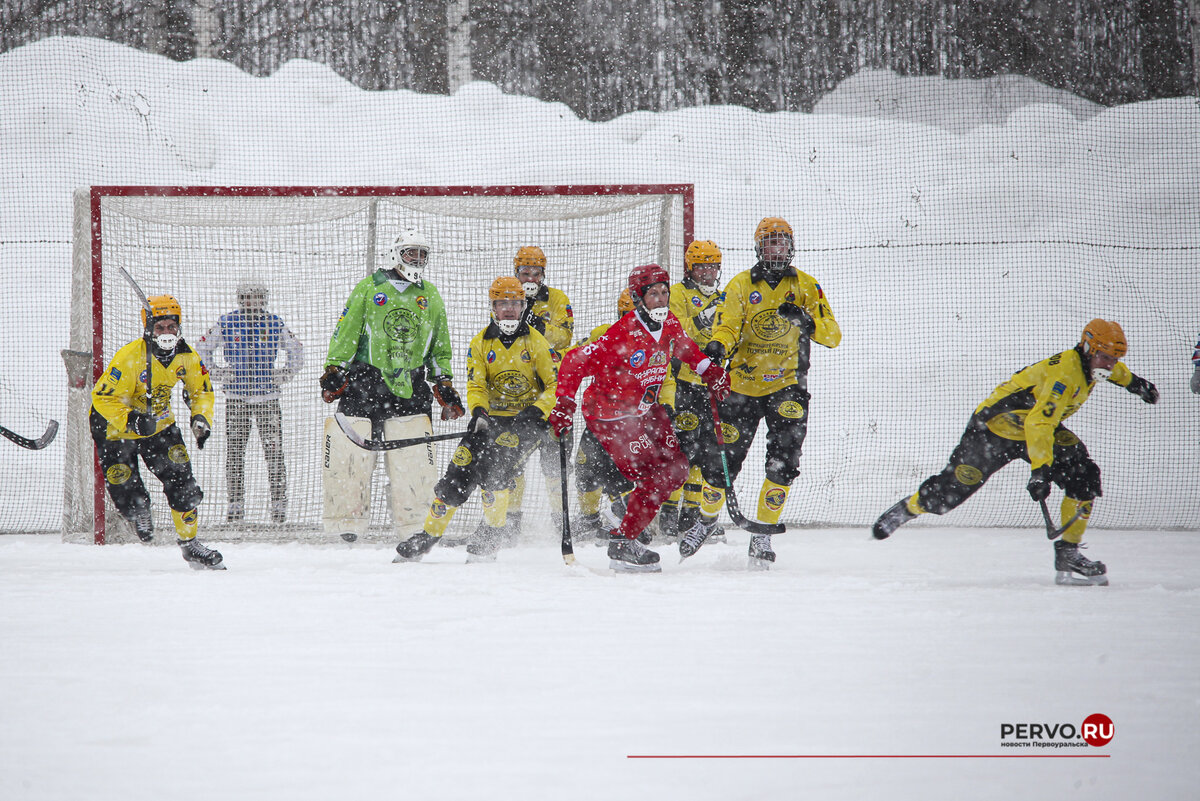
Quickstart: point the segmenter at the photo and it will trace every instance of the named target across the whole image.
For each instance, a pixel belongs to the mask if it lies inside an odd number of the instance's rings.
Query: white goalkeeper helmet
[[[405,280],[418,285],[426,267],[431,247],[424,235],[418,231],[410,229],[401,232],[396,238],[388,255],[389,263]]]
[[[261,283],[242,283],[237,288],[237,301],[240,309],[247,312],[260,314],[266,311],[268,299],[268,289]]]

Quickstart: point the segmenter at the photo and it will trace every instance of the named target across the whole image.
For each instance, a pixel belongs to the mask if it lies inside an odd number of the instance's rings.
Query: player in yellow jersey
[[[514,274],[521,283],[526,300],[526,320],[531,327],[542,333],[553,350],[556,361],[570,347],[574,337],[574,318],[570,300],[564,292],[549,286],[545,283],[547,259],[542,249],[536,246],[524,246],[519,248],[514,260]],[[559,458],[559,443],[547,434],[539,446],[541,471],[544,477],[555,527],[561,531],[561,494]],[[508,538],[513,541],[519,535],[521,524],[521,509],[525,488],[525,477],[523,472],[517,478],[510,502],[508,520]]]
[[[711,418],[710,393],[700,377],[686,365],[680,363],[676,369],[677,387],[675,392],[673,422],[680,445],[689,462],[689,473],[682,488],[665,501],[660,512],[660,526],[667,539],[684,534],[701,522],[701,503],[705,504],[703,541],[712,541],[715,536],[723,539],[716,517],[724,501],[724,488],[707,484],[702,475],[702,465],[707,458],[720,459]],[[725,295],[719,289],[722,253],[712,240],[695,240],[685,250],[683,280],[670,288],[670,310],[680,322],[685,332],[703,349],[712,339],[713,327]]]
[[[181,381],[191,413],[190,425],[197,447],[202,449],[211,432],[214,398],[210,377],[201,359],[180,336],[182,313],[178,301],[170,295],[150,296],[142,313],[144,337],[121,347],[93,389],[89,423],[110,498],[144,543],[154,540],[150,497],[139,472],[139,456],[162,483],[184,560],[195,569],[225,569],[221,553],[203,546],[197,538],[197,508],[204,495],[192,472],[190,458],[171,409],[172,388]]]
[[[457,508],[463,504],[476,486],[480,487],[485,519],[471,536],[467,544],[468,562],[493,561],[501,544],[506,518],[510,482],[547,430],[546,417],[555,402],[556,366],[547,340],[524,319],[525,296],[517,278],[506,276],[495,279],[488,292],[493,314],[489,325],[471,340],[467,358],[467,405],[471,412],[470,425],[454,453],[446,473],[438,483],[422,531],[398,544],[394,562],[417,561],[430,550],[444,533]]]
[[[1097,384],[1104,380],[1119,385],[1153,405],[1159,399],[1155,385],[1133,374],[1120,360],[1127,353],[1127,339],[1118,323],[1095,318],[1084,327],[1079,345],[1020,370],[999,386],[977,408],[945,468],[922,483],[917,493],[894,504],[874,524],[873,537],[884,540],[901,525],[924,513],[944,514],[964,502],[998,470],[1018,458],[1030,463],[1032,472],[1026,489],[1035,501],[1044,502],[1054,482],[1066,492],[1059,509],[1064,523],[1074,519],[1055,543],[1056,583],[1071,585],[1107,585],[1106,565],[1080,555],[1078,548],[1092,510],[1093,500],[1102,495],[1100,469],[1090,457],[1084,443],[1061,423],[1081,408]]]
[[[730,280],[706,354],[720,364],[727,360],[733,391],[720,407],[730,478],[735,481],[761,420],[767,422],[766,477],[760,490],[757,517],[765,523],[779,522],[791,483],[795,479],[807,426],[809,399],[807,384],[811,341],[832,349],[841,342],[841,332],[827,299],[816,279],[791,265],[795,252],[792,228],[783,218],[769,217],[759,222],[754,235],[757,264]],[[753,535],[749,546],[750,566],[765,569],[775,558],[769,534]],[[705,462],[704,479],[714,486],[725,486],[719,453]],[[681,556],[703,544],[702,529],[680,542]]]

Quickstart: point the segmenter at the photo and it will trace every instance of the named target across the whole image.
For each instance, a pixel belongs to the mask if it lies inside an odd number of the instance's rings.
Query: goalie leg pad
[[[434,487],[437,480],[436,469],[436,447],[434,442],[388,451],[385,456],[389,482],[392,521],[396,534],[406,536],[421,530],[430,502],[434,496]],[[384,422],[385,439],[405,439],[433,433],[431,421],[428,415],[420,414],[390,419]]]
[[[327,417],[324,424],[322,474],[324,502],[323,509],[323,523],[325,532],[331,534],[352,533],[360,536],[366,533],[369,520],[371,480],[377,454],[354,445],[344,434],[333,417]],[[369,418],[349,418],[354,430],[369,438],[371,427]]]

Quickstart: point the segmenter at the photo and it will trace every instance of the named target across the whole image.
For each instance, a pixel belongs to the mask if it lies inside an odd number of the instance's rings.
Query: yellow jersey
[[[1025,441],[1032,469],[1052,463],[1057,430],[1062,421],[1074,414],[1089,397],[1095,381],[1089,381],[1083,369],[1083,357],[1077,349],[1070,349],[1020,370],[996,388],[975,410],[975,414],[996,436],[1015,441]],[[1108,380],[1126,388],[1134,376],[1123,363],[1117,361]]]
[[[544,336],[524,322],[513,337],[503,337],[493,321],[471,340],[467,356],[467,402],[469,411],[482,406],[492,415],[504,417],[515,415],[529,406],[537,406],[546,418],[555,404],[557,368],[550,346]]]
[[[172,390],[177,383],[182,382],[192,415],[202,415],[212,425],[215,399],[209,374],[198,354],[180,338],[170,362],[166,367],[156,358],[151,359],[151,408],[147,411],[146,396],[146,341],[140,338],[120,348],[92,390],[92,406],[107,422],[106,439],[139,439],[143,437],[126,429],[130,411],[151,412],[158,418],[155,434],[175,423],[171,402]]]
[[[574,324],[572,307],[568,298],[562,291],[544,285],[533,300],[529,310],[535,315],[541,318],[544,324],[544,335],[549,345],[560,353],[571,345],[574,335]]]
[[[711,339],[720,342],[728,353],[732,391],[758,398],[799,382],[808,369],[808,352],[807,341],[802,350],[800,328],[778,315],[778,307],[787,301],[807,310],[816,325],[811,340],[831,349],[840,343],[842,334],[823,291],[813,277],[799,270],[784,276],[773,286],[765,279],[757,266],[734,277],[726,287],[725,296]]]
[[[690,278],[685,280],[670,287],[670,310],[676,317],[689,337],[693,339],[702,350],[712,338],[714,323],[725,294],[719,291],[710,296],[705,296]],[[693,384],[703,384],[702,380],[687,364],[680,364],[677,374],[677,380]],[[705,317],[709,321],[705,325]]]

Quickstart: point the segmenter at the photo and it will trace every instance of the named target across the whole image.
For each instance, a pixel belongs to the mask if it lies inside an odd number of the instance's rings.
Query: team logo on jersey
[[[186,446],[182,444],[177,444],[172,446],[168,449],[167,456],[170,461],[177,464],[185,464],[190,460]]]
[[[794,292],[788,291],[785,296],[785,302],[794,303],[796,297]]]
[[[954,472],[956,480],[960,483],[967,486],[973,486],[979,484],[982,480],[982,472],[977,468],[973,466],[964,464],[956,465]]]
[[[731,444],[738,441],[740,434],[739,430],[733,425],[723,421],[721,424],[722,437],[727,444]]]
[[[762,379],[765,382],[772,382],[780,379],[783,377],[785,370],[781,368],[780,370],[774,371],[764,372]]]
[[[1066,447],[1072,447],[1080,444],[1080,439],[1074,433],[1067,429],[1061,427],[1055,431],[1054,441],[1057,446]]]
[[[652,445],[648,437],[644,433],[636,439],[632,440],[628,443],[628,448],[631,454],[636,455],[643,451],[647,451],[651,449]]]
[[[114,485],[119,485],[128,481],[132,474],[131,468],[124,464],[114,464],[107,469],[105,474],[107,483]]]
[[[495,440],[496,444],[503,447],[516,448],[521,444],[518,435],[512,432],[502,432]]]
[[[374,295],[372,299],[374,304],[378,306],[384,306],[388,301],[388,296],[383,292],[379,292]]]
[[[502,372],[491,383],[504,395],[511,398],[521,398],[532,390],[532,385],[528,377],[520,371],[511,370]]]
[[[147,370],[142,370],[138,377],[139,382],[144,383],[148,383],[148,377],[149,375]]]
[[[573,318],[573,311],[572,307],[569,303],[565,308],[565,311],[567,318]]]
[[[113,380],[119,380],[121,376],[121,371],[115,366],[110,369],[110,375]]]
[[[486,361],[490,364],[494,362],[496,358],[496,354],[494,350],[489,350],[486,356]]]
[[[804,407],[800,403],[793,401],[785,401],[779,405],[777,412],[781,416],[790,419],[799,419],[803,417],[805,413]]]
[[[719,490],[706,485],[702,491],[702,499],[704,504],[711,507],[721,502],[723,496]]]
[[[175,371],[178,378],[183,379],[186,374],[185,368],[181,366]]]
[[[792,328],[792,324],[778,315],[775,309],[765,309],[753,316],[750,322],[751,327],[756,336],[763,341],[774,341],[786,335]]]
[[[401,343],[410,343],[415,339],[418,327],[418,321],[414,312],[406,308],[397,308],[388,312],[383,321],[384,332],[392,339]]]
[[[639,349],[630,356],[629,363],[632,368],[636,369],[641,367],[646,362],[646,354],[644,350]]]
[[[428,307],[428,299],[424,296],[418,296],[415,301],[416,304],[419,309],[424,310]]]
[[[522,349],[520,356],[520,360],[525,363],[529,363],[531,360],[531,356],[527,349]]]
[[[817,294],[818,298],[824,298],[824,294],[819,284],[814,282],[814,284]]]
[[[675,427],[681,431],[691,431],[696,430],[699,426],[699,419],[696,414],[689,412],[681,412],[676,417],[674,421]]]
[[[431,504],[429,512],[432,517],[437,518],[441,518],[446,515],[448,508],[445,502],[436,498]]]
[[[749,302],[756,305],[762,302],[762,296],[760,292],[756,290],[752,292],[749,296]]]
[[[651,356],[648,364],[652,367],[665,365],[667,363],[668,359],[667,355],[660,351]]]
[[[452,456],[452,462],[460,467],[464,467],[470,464],[473,458],[471,451],[465,446],[459,445]]]
[[[764,504],[770,511],[777,511],[783,507],[787,497],[787,493],[785,489],[777,487],[769,490],[764,497]]]
[[[698,307],[702,306],[702,302],[699,296],[692,296],[690,300],[693,306]]]

